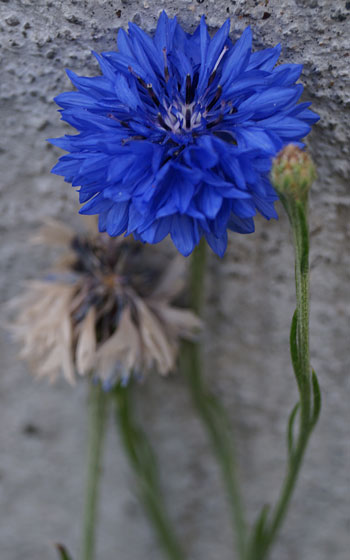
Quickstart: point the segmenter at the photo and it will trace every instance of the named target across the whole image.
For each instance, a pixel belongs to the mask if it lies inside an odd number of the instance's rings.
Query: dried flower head
[[[81,375],[93,374],[101,379],[107,388],[120,379],[126,381],[131,374],[142,376],[154,368],[161,374],[166,374],[174,368],[178,349],[179,338],[193,338],[200,325],[199,319],[188,310],[174,306],[172,302],[183,286],[184,268],[184,259],[177,257],[167,264],[164,271],[164,256],[142,244],[129,239],[112,238],[107,235],[88,232],[77,234],[74,230],[59,222],[50,220],[35,237],[35,242],[61,245],[66,251],[45,279],[31,282],[22,294],[10,302],[10,306],[19,312],[10,328],[22,346],[20,355],[29,362],[36,376],[41,377],[47,376],[53,381],[61,371],[70,384],[75,381],[75,372]]]
[[[56,145],[67,151],[52,171],[80,189],[81,214],[99,214],[99,229],[117,237],[125,232],[147,243],[157,243],[169,234],[178,250],[188,256],[203,236],[218,255],[223,256],[227,243],[227,230],[243,233],[254,232],[254,217],[258,212],[268,219],[278,217],[273,207],[277,196],[269,180],[271,160],[288,142],[299,142],[309,131],[319,117],[309,109],[310,102],[297,104],[304,87],[296,83],[303,67],[298,64],[283,64],[275,67],[281,51],[281,45],[252,53],[252,34],[249,26],[234,44],[229,37],[230,21],[226,21],[211,39],[204,18],[192,35],[185,32],[175,19],[170,19],[164,12],[160,15],[155,35],[151,37],[131,22],[127,34],[122,28],[118,34],[118,52],[105,52],[96,56],[102,72],[101,76],[87,77],[66,71],[77,91],[63,93],[55,99],[61,109],[62,119],[78,130],[79,134],[50,140]]]

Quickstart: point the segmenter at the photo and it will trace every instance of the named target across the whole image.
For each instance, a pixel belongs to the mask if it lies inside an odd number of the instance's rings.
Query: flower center
[[[165,102],[158,106],[160,110],[157,115],[157,125],[168,132],[170,131],[175,134],[189,133],[201,129],[211,128],[220,122],[223,117],[223,110],[225,103],[223,100],[218,108],[217,104],[222,94],[222,89],[219,84],[213,95],[206,91],[203,98],[196,101],[193,100],[191,80],[190,75],[186,76],[186,97],[185,102],[179,97],[169,104]],[[217,109],[221,109],[219,113]]]
[[[164,90],[165,94],[160,100],[155,92],[151,83],[147,83],[129,67],[129,71],[133,74],[143,91],[147,93],[153,106],[151,119],[157,128],[167,134],[171,133],[177,135],[205,132],[219,124],[223,120],[225,107],[231,104],[221,99],[222,93],[221,85],[214,85],[218,67],[229,47],[225,46],[219,55],[208,79],[207,86],[202,95],[196,98],[196,94],[199,77],[198,71],[194,73],[193,78],[187,73],[183,90],[179,82],[173,84],[172,95],[165,84]],[[166,49],[163,49],[164,63],[164,79],[166,85],[172,78],[169,69]],[[157,113],[153,113],[155,106]]]

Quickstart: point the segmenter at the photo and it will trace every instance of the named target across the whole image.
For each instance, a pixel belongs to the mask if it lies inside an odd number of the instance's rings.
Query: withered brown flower
[[[183,287],[185,271],[185,259],[179,256],[171,260],[164,254],[150,247],[126,238],[110,238],[107,234],[98,234],[95,227],[80,233],[59,221],[49,220],[39,231],[35,237],[34,242],[61,246],[65,251],[45,279],[28,282],[22,294],[12,300],[10,305],[17,313],[10,327],[21,347],[20,357],[28,361],[35,375],[55,380],[61,371],[69,383],[75,383],[76,372],[81,375],[92,375],[100,378],[107,388],[119,379],[126,381],[131,374],[142,377],[153,369],[164,375],[174,369],[177,356],[180,338],[194,339],[200,327],[200,320],[190,311],[172,304]]]

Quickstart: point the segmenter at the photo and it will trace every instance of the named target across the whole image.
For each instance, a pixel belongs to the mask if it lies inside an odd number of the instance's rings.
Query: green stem
[[[220,466],[232,513],[233,523],[237,540],[237,547],[239,558],[244,560],[246,541],[246,528],[236,469],[236,461],[231,432],[226,412],[221,403],[207,388],[201,374],[201,355],[199,343],[185,342],[182,349],[182,369],[187,379],[193,401],[207,431],[214,451]],[[202,241],[192,256],[190,280],[190,304],[193,310],[199,315],[201,314],[204,290],[205,266],[205,243]]]
[[[178,543],[177,538],[173,531],[171,524],[166,513],[161,490],[159,484],[159,476],[157,470],[156,460],[147,438],[143,431],[138,425],[135,419],[132,408],[132,382],[130,381],[128,385],[124,387],[120,385],[115,389],[115,395],[117,418],[125,451],[137,480],[141,499],[155,530],[157,534],[161,545],[169,560],[184,560],[185,557]]]
[[[98,504],[99,486],[99,481],[101,468],[103,447],[105,431],[107,405],[107,396],[100,384],[96,385],[91,384],[89,399],[89,422],[88,445],[86,493],[85,500],[82,551],[82,560],[93,560],[95,553],[95,533]]]
[[[309,239],[307,220],[307,203],[293,200],[286,200],[282,199],[292,227],[295,256],[296,304],[296,357],[293,363],[298,386],[300,402],[299,431],[295,446],[291,447],[287,472],[280,496],[271,518],[263,547],[259,554],[259,560],[266,558],[268,552],[285,518],[293,493],[309,438],[315,423],[313,419],[312,409],[311,372],[310,364],[309,341]]]

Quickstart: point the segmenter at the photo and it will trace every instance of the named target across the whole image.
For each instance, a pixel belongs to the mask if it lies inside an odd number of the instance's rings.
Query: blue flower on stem
[[[162,12],[153,39],[131,22],[128,34],[122,29],[118,34],[118,52],[95,54],[103,75],[95,77],[80,77],[70,71],[66,72],[78,91],[62,93],[55,100],[62,109],[62,119],[77,129],[80,134],[49,140],[70,153],[62,157],[52,171],[78,187],[82,214],[99,214],[99,229],[113,236],[133,234],[135,238],[148,243],[157,243],[169,234],[178,250],[184,255],[189,255],[203,235],[213,250],[222,257],[227,245],[227,230],[243,233],[254,232],[254,217],[258,211],[267,219],[278,217],[273,206],[277,196],[268,178],[272,158],[289,142],[301,145],[299,140],[309,133],[311,126],[319,117],[308,108],[310,103],[297,104],[304,87],[295,83],[302,70],[302,65],[286,64],[275,67],[281,50],[279,46],[252,53],[252,36],[249,26],[234,44],[229,37],[230,21],[226,21],[211,40],[203,17],[193,36],[186,33],[176,21]]]

